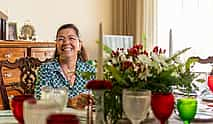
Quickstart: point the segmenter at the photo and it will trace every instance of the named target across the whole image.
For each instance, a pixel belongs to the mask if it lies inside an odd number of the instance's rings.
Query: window
[[[186,53],[187,54],[183,57],[195,56],[199,56],[203,58],[213,55],[213,0],[158,0],[157,9],[157,16],[158,14],[157,21],[157,43],[160,47],[168,49],[167,50],[167,54],[169,51],[169,30],[172,29],[173,49],[173,53],[184,48],[188,47],[192,47],[192,49]]]

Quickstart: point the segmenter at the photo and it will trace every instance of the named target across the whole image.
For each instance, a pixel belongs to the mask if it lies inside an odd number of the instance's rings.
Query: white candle
[[[97,68],[96,79],[99,80],[103,80],[103,36],[102,23],[100,23],[99,32],[99,36],[98,51],[98,55],[97,64]]]
[[[172,29],[170,29],[169,34],[169,56],[172,56],[173,52],[173,46],[172,33]]]

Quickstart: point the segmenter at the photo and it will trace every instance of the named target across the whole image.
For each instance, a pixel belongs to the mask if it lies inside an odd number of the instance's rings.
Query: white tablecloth
[[[18,124],[17,120],[15,119],[12,112],[10,111],[12,110],[0,110],[0,124]],[[84,123],[86,124],[86,113],[87,115],[86,111],[83,111],[70,108],[66,108],[62,113],[71,113],[77,115],[80,119],[81,123],[84,124]]]
[[[12,112],[9,110],[0,110],[0,124],[18,124],[18,123],[14,117],[13,116]],[[66,108],[63,112],[64,113],[72,113],[80,117],[81,123],[82,124],[86,124],[86,111],[82,111],[70,108]],[[175,114],[174,113],[170,118],[169,120],[169,124],[183,124],[183,122],[177,118]],[[190,124],[213,124],[213,120],[204,122],[205,121],[201,121],[197,120],[199,121],[194,121]],[[160,123],[155,119],[153,118],[149,120],[148,119],[145,123],[144,121],[144,124],[156,124]],[[213,117],[213,114],[212,115]]]

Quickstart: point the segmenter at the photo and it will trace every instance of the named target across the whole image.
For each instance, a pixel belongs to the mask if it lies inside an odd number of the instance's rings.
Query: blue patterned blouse
[[[53,59],[55,60],[42,64],[38,70],[37,75],[37,80],[35,86],[35,97],[39,99],[41,96],[41,88],[44,86],[49,86],[53,88],[66,87],[68,90],[68,94],[69,98],[71,98],[81,93],[84,93],[88,91],[89,90],[85,89],[85,86],[88,80],[83,79],[83,77],[77,73],[75,81],[73,86],[71,86],[69,82],[65,77],[59,63],[57,59]],[[89,64],[78,59],[77,62],[76,67],[76,71],[79,72],[91,72],[95,73],[95,67],[90,64]],[[94,76],[90,79],[92,80],[96,77]]]

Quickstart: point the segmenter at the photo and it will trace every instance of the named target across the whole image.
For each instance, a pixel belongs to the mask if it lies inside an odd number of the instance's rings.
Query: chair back
[[[125,48],[125,49],[129,48],[133,46],[133,36],[123,35],[103,35],[103,44],[106,45],[113,50],[116,50],[118,48]]]
[[[203,58],[196,56],[197,57],[193,56],[189,58],[198,59],[198,63],[201,64],[212,64],[213,62],[213,56],[209,56],[208,58]],[[213,75],[213,69],[212,67],[210,74],[211,75]]]
[[[50,60],[51,59],[46,59],[45,61],[41,61],[37,58],[31,57],[23,57],[22,58],[18,58],[15,62],[11,62],[7,60],[0,60],[0,90],[3,107],[3,109],[10,109],[10,104],[8,96],[10,91],[13,92],[13,95],[28,94],[34,94],[34,85],[36,81],[36,72],[38,68],[41,64]],[[4,71],[9,69],[10,70],[14,70],[15,74],[13,73],[15,75],[14,77],[15,81],[11,82],[8,82],[7,77],[12,77],[12,74],[10,74],[7,72]]]

